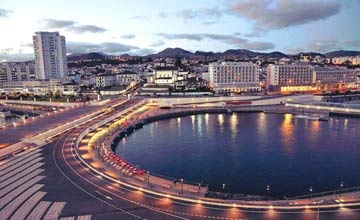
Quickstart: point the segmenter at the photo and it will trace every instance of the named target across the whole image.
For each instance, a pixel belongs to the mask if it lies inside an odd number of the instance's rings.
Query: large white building
[[[244,62],[223,62],[221,63],[213,63],[209,64],[209,80],[210,86],[215,92],[222,93],[235,92],[233,93],[244,92],[256,92],[261,90],[259,83],[259,69],[258,65],[252,63]]]
[[[36,78],[41,80],[48,79],[60,79],[66,77],[68,73],[67,65],[66,52],[66,48],[65,37],[59,35],[59,32],[36,32],[33,37],[34,51],[35,55],[36,73]]]
[[[0,88],[2,88],[4,83],[7,82],[16,81],[31,80],[35,79],[35,67],[34,63],[30,62],[9,62],[5,63],[0,63]]]
[[[60,80],[56,79],[52,79],[50,80],[35,80],[15,81],[9,81],[4,83],[3,87],[5,92],[8,93],[30,93],[36,95],[44,95],[49,93],[50,92],[54,92],[58,90],[58,88],[61,84]]]
[[[114,74],[99,74],[99,75],[95,77],[96,82],[95,85],[97,87],[101,87],[101,88],[113,86],[115,85],[116,75]]]
[[[179,73],[178,68],[174,67],[157,67],[154,71],[154,75],[155,79],[154,81],[156,85],[164,85],[172,87],[174,87]]]
[[[115,79],[115,83],[116,85],[125,86],[134,85],[139,82],[140,78],[138,73],[129,71],[127,71],[120,73],[116,74]]]
[[[352,63],[352,65],[360,65],[360,56],[345,56],[343,57],[336,57],[332,58],[332,63],[335,64],[342,64],[348,61]]]
[[[359,78],[358,77],[358,71],[355,69],[349,69],[345,67],[315,67],[313,77],[313,83],[317,85],[316,86],[326,90],[331,89],[352,88],[356,88],[358,85]]]
[[[313,85],[313,76],[314,66],[307,64],[288,64],[284,65],[274,64],[270,64],[267,69],[267,86],[272,90],[279,90],[283,92],[290,92],[305,91],[314,90]]]

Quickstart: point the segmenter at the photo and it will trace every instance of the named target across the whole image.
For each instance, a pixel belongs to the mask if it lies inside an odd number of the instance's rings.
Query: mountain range
[[[200,51],[192,52],[185,50],[181,48],[167,48],[157,53],[144,56],[144,57],[149,58],[168,58],[183,57],[187,58],[204,57],[213,58],[215,59],[232,57],[243,58],[256,58],[254,57],[263,58],[293,58],[298,57],[303,54],[314,56],[319,56],[327,58],[331,58],[341,56],[356,56],[360,55],[360,51],[348,51],[342,50],[336,51],[332,51],[324,54],[312,52],[307,52],[299,53],[294,55],[286,54],[277,51],[268,53],[257,52],[249,50],[243,49],[233,49],[227,50],[223,52],[208,52]],[[91,52],[93,53],[79,54],[72,54],[68,56],[68,61],[91,60],[96,60],[111,59],[114,55],[109,55],[99,52]],[[124,54],[119,57],[132,57],[128,54]]]

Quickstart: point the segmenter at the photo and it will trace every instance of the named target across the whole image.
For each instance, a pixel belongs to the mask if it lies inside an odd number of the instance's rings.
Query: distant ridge
[[[257,52],[249,50],[243,49],[230,49],[223,52],[201,51],[192,52],[181,48],[175,47],[177,48],[167,48],[157,53],[144,56],[144,57],[157,58],[169,58],[182,57],[186,58],[203,57],[211,58],[216,59],[237,57],[235,58],[276,58],[276,59],[293,57],[291,58],[300,58],[301,54],[305,55],[326,57],[327,58],[331,58],[339,56],[356,56],[360,55],[360,51],[346,51],[342,50],[338,51],[334,51],[322,54],[323,53],[309,52],[302,52],[294,55],[290,55],[277,51],[267,53]],[[79,54],[72,54],[68,56],[68,61],[91,60],[98,60],[111,59],[115,55],[109,55],[99,52],[91,52],[93,53]],[[123,54],[119,57],[131,57],[131,55],[127,54]]]
[[[89,60],[103,60],[108,58],[112,56],[111,55],[107,55],[103,53],[99,52],[90,52],[92,53],[76,54],[72,54],[67,56],[68,61],[72,61]]]
[[[360,55],[360,51],[352,51],[338,50],[340,51],[334,51],[323,54],[327,57],[330,58],[341,56],[358,56]]]

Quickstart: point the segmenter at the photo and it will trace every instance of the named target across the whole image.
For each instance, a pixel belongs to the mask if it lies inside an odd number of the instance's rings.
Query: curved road
[[[285,220],[289,219],[294,220],[310,220],[314,219],[329,220],[339,219],[350,220],[356,220],[360,218],[360,209],[348,209],[342,208],[335,210],[306,210],[299,212],[279,212],[275,210],[258,211],[256,210],[241,210],[237,208],[219,208],[207,206],[200,204],[194,204],[172,201],[167,198],[160,198],[148,195],[140,191],[136,191],[101,178],[90,171],[82,164],[78,161],[72,148],[72,144],[81,131],[87,127],[85,124],[62,135],[48,147],[48,157],[51,157],[54,170],[60,171],[54,178],[50,191],[55,191],[60,195],[54,195],[58,197],[63,196],[68,202],[61,214],[62,217],[71,216],[79,213],[90,213],[93,219],[152,219],[156,220],[163,219],[247,219],[255,220],[260,219],[273,220]],[[62,179],[59,182],[54,179]]]

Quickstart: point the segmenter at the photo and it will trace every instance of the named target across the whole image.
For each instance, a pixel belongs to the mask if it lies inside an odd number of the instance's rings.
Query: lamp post
[[[184,181],[182,177],[180,181],[181,183],[181,194],[183,194],[183,181]]]
[[[225,184],[222,184],[222,190],[225,198]]]
[[[310,195],[310,199],[312,199],[312,194],[313,190],[312,185],[309,189]]]
[[[151,172],[147,171],[147,185],[150,186],[150,173]]]
[[[342,195],[342,191],[344,184],[343,180],[340,185],[341,189],[340,190],[340,198]]]
[[[266,189],[267,193],[267,195],[269,195],[270,187],[270,185],[267,185]]]

